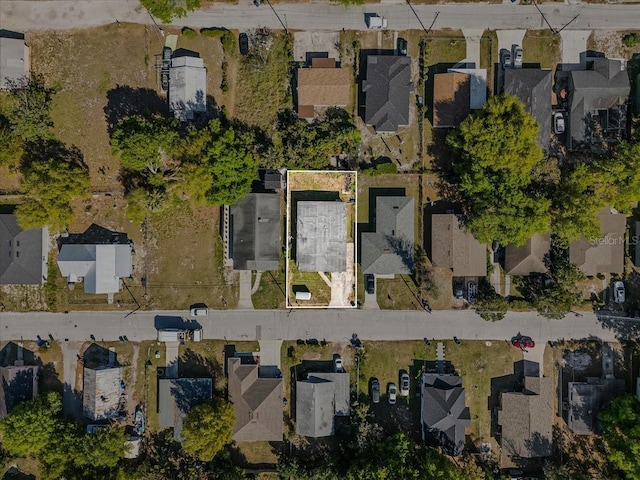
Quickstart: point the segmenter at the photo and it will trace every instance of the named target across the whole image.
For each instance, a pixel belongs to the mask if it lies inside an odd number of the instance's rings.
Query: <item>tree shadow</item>
[[[217,359],[209,357],[205,357],[187,348],[179,358],[178,361],[178,371],[180,372],[180,376],[194,378],[220,378],[224,376],[224,371],[223,366]]]
[[[40,139],[26,142],[24,146],[24,150],[20,165],[20,169],[28,169],[35,163],[48,161],[53,159],[60,163],[66,163],[85,172],[89,171],[88,165],[84,162],[84,156],[82,152],[78,147],[67,145],[56,139]]]
[[[107,104],[104,108],[108,131],[111,137],[118,123],[128,116],[157,114],[168,115],[169,111],[168,104],[165,98],[161,97],[155,90],[147,88],[135,88],[128,86],[118,85],[107,92]]]
[[[84,368],[93,369],[109,366],[110,367],[119,367],[120,363],[118,362],[116,352],[108,349],[96,343],[92,343],[83,353],[82,358]]]

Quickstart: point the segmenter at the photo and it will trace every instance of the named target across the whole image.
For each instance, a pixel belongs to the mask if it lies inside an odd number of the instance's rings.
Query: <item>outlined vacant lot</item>
[[[287,238],[286,261],[286,303],[288,308],[356,308],[355,274],[356,243],[355,234],[357,184],[357,174],[353,172],[289,171],[287,175]]]

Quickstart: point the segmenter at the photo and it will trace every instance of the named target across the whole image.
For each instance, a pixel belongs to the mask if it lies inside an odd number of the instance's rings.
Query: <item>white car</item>
[[[336,356],[334,359],[334,372],[337,373],[343,373],[344,371],[343,364],[342,360],[340,356]]]
[[[408,373],[404,371],[401,375],[400,382],[400,392],[401,396],[409,396],[410,390],[410,378]]]
[[[556,112],[553,117],[553,122],[554,130],[555,134],[560,134],[564,133],[565,129],[565,121],[564,116],[562,112]]]
[[[621,281],[617,281],[615,282],[614,283],[614,301],[619,304],[623,304],[625,301],[625,290],[624,283]]]
[[[513,48],[512,52],[513,62],[513,68],[522,68],[523,58],[523,51],[521,47],[517,45],[516,44]]]
[[[391,382],[387,385],[388,401],[390,405],[394,405],[396,403],[397,397],[397,389],[395,384]]]
[[[207,316],[208,314],[208,307],[204,306],[195,306],[190,308],[190,314],[193,316]]]

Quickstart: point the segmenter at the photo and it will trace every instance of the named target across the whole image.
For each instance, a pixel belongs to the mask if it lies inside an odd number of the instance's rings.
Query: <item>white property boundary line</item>
[[[286,199],[286,253],[285,260],[286,264],[285,269],[285,300],[287,309],[356,309],[358,305],[357,256],[358,249],[357,232],[358,181],[357,171],[341,170],[292,170],[294,171],[287,170],[286,185],[287,192]],[[354,195],[355,201],[354,205],[353,228],[354,253],[353,264],[353,270],[354,294],[355,296],[354,305],[335,306],[311,305],[294,305],[290,303],[290,275],[289,271],[290,251],[290,244],[295,240],[291,238],[290,224],[291,226],[291,202],[290,173],[299,174],[314,173],[343,175],[348,174],[353,176],[355,185]]]

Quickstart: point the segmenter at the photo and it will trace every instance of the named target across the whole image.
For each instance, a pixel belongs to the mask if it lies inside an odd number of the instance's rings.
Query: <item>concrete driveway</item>
[[[584,53],[587,49],[587,40],[591,33],[591,30],[565,30],[560,32],[562,47],[562,51],[561,62],[563,71],[584,69],[585,65],[585,57]]]
[[[465,38],[466,46],[466,59],[462,62],[469,63],[474,63],[476,68],[480,68],[480,41],[482,36],[484,32],[484,29],[463,29],[463,34]]]
[[[239,272],[239,298],[238,303],[236,309],[254,309],[251,298],[252,292],[252,287],[251,283],[252,271],[248,270],[243,270]]]
[[[326,53],[329,58],[339,59],[339,53],[336,46],[339,42],[339,33],[335,32],[320,32],[302,31],[294,33],[294,44],[293,48],[295,61],[307,61],[306,55],[311,52],[318,53]]]
[[[374,293],[372,294],[367,293],[365,289],[364,296],[363,309],[368,310],[378,310],[380,309],[379,305],[377,301],[377,296],[375,292],[377,291],[377,280],[374,275]]]

